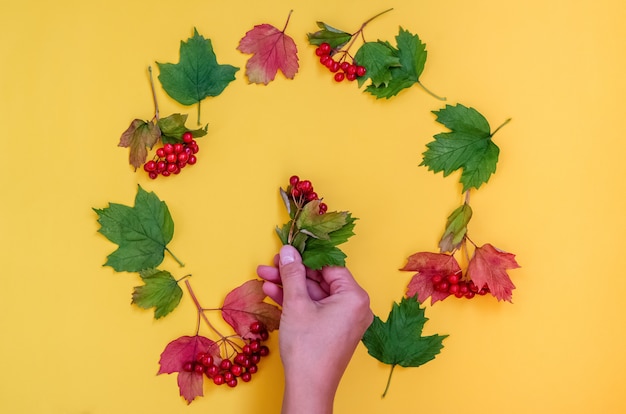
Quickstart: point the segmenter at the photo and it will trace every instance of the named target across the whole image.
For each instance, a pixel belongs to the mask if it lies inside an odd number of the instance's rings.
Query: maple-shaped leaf
[[[178,383],[180,394],[189,404],[198,396],[203,396],[204,373],[200,373],[193,371],[189,372],[183,369],[185,364],[195,361],[198,353],[206,353],[212,355],[217,361],[221,360],[219,352],[219,347],[213,340],[197,335],[193,336],[182,336],[170,342],[161,354],[159,363],[160,367],[157,375],[162,374],[167,374],[178,373],[177,383]]]
[[[450,132],[440,133],[434,136],[435,140],[426,145],[428,149],[423,155],[423,160],[421,164],[436,173],[443,172],[444,177],[457,170],[462,169],[460,180],[463,186],[463,193],[473,187],[477,189],[483,184],[487,182],[496,169],[500,149],[492,141],[493,135],[504,125],[511,120],[506,121],[492,133],[489,124],[482,114],[473,108],[469,108],[461,104],[453,106],[449,105],[438,111],[432,111],[437,117],[437,121],[448,128]]]
[[[260,336],[250,331],[250,326],[254,321],[258,321],[262,323],[269,332],[278,329],[281,315],[281,311],[277,306],[264,302],[266,295],[262,289],[263,281],[259,280],[249,280],[233,290],[226,295],[222,308],[222,315],[224,319],[235,331],[239,335],[244,338],[255,338]]]
[[[182,297],[182,290],[178,283],[169,272],[156,269],[141,270],[140,275],[145,285],[135,287],[132,296],[132,303],[144,309],[155,308],[154,313],[155,320],[168,314],[178,306]]]
[[[392,74],[390,68],[395,67],[400,65],[400,60],[394,48],[386,42],[379,41],[375,42],[366,42],[359,48],[354,57],[354,61],[367,68],[366,76],[358,77],[358,83],[360,87],[367,79],[371,79],[372,84],[376,87],[383,85],[386,86],[392,79]]]
[[[472,210],[469,204],[465,203],[450,214],[446,222],[446,227],[439,243],[440,252],[444,253],[447,252],[452,252],[459,248],[467,233],[467,226],[472,216]]]
[[[309,44],[317,46],[321,45],[323,43],[328,43],[332,49],[339,49],[345,45],[352,37],[352,34],[346,32],[335,28],[323,22],[318,21],[316,24],[320,30],[313,33],[308,33],[307,36]]]
[[[152,147],[161,137],[161,132],[157,125],[152,122],[148,122],[138,119],[134,119],[129,126],[122,134],[118,146],[130,148],[129,163],[136,169],[145,163],[148,153],[148,149]]]
[[[435,289],[431,278],[436,275],[446,276],[452,274],[459,273],[461,269],[457,261],[452,255],[440,253],[424,252],[418,252],[409,257],[405,266],[399,270],[406,271],[413,271],[417,272],[410,281],[407,287],[406,297],[411,297],[416,295],[419,302],[424,303],[428,297],[431,297],[431,305],[440,300],[444,299],[451,294],[448,292],[442,292]]]
[[[206,135],[207,131],[208,125],[200,129],[192,129],[185,126],[188,115],[186,114],[180,114],[176,113],[167,117],[161,118],[156,122],[161,132],[161,139],[164,144],[169,143],[173,144],[178,142],[183,143],[182,136],[187,131],[191,132],[194,138],[198,138]]]
[[[211,40],[203,38],[194,27],[194,35],[186,41],[181,41],[179,64],[157,62],[160,72],[158,78],[167,94],[182,105],[191,105],[200,102],[207,97],[215,97],[222,93],[226,86],[235,79],[235,73],[240,69],[230,65],[218,64]]]
[[[385,44],[388,49],[392,51],[392,55],[398,59],[398,64],[389,67],[388,81],[382,84],[378,84],[374,82],[366,88],[366,91],[378,98],[390,98],[396,95],[402,90],[408,88],[417,83],[421,85],[420,81],[420,77],[423,71],[427,57],[426,45],[422,43],[418,36],[400,27],[399,34],[395,37],[397,48],[395,48],[387,42]],[[360,56],[358,52],[355,56],[355,60],[367,67],[369,73],[369,56]],[[359,78],[360,86],[366,79],[366,77]],[[365,58],[363,62],[359,59]]]
[[[309,268],[318,270],[325,266],[345,266],[346,254],[336,246],[347,241],[354,233],[355,222],[357,219],[351,216],[350,212],[343,212],[346,214],[345,219],[345,224],[340,228],[329,233],[327,239],[311,238],[307,238],[302,254],[303,264]]]
[[[394,302],[387,321],[383,322],[377,315],[364,334],[362,341],[371,356],[386,364],[391,365],[391,369],[383,397],[386,395],[395,366],[410,367],[418,367],[434,359],[443,347],[442,341],[449,335],[440,335],[422,336],[423,328],[427,320],[424,309],[420,307],[420,303],[415,297],[410,298],[402,298],[399,304]]]
[[[146,192],[142,187],[138,186],[134,207],[113,203],[103,209],[92,209],[98,214],[98,222],[101,226],[98,231],[112,242],[118,245],[117,249],[107,257],[106,266],[110,266],[117,271],[137,272],[146,269],[157,267],[164,260],[164,252],[169,250],[166,245],[172,240],[174,229],[174,224],[166,204],[162,201],[152,192]]]
[[[347,212],[328,212],[324,214],[319,214],[319,210],[320,200],[313,200],[305,204],[296,221],[296,225],[301,231],[310,236],[319,239],[330,240],[329,233],[340,229],[345,225],[348,214]]]
[[[247,61],[246,68],[246,72],[249,82],[259,84],[267,84],[274,79],[279,69],[288,79],[294,79],[299,67],[296,44],[292,38],[284,33],[290,19],[288,18],[284,28],[280,30],[269,24],[256,25],[252,30],[248,31],[240,41],[237,49],[243,53],[254,55]]]
[[[499,300],[505,300],[510,302],[512,297],[512,290],[516,288],[505,270],[520,268],[515,259],[515,255],[498,250],[490,244],[486,244],[476,249],[468,265],[468,274],[472,281],[478,286],[488,285],[490,293]]]

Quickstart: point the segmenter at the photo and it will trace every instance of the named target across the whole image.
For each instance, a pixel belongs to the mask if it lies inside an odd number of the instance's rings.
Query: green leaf
[[[328,25],[323,22],[317,22],[318,27],[322,30],[312,33],[308,33],[307,37],[310,44],[318,46],[323,43],[328,43],[332,49],[339,49],[344,45],[352,38],[351,34],[340,30]]]
[[[469,204],[465,203],[452,212],[447,219],[445,230],[439,243],[440,252],[451,252],[458,248],[465,237],[467,233],[467,226],[472,216],[472,210]]]
[[[458,104],[456,106],[446,105],[446,107],[438,111],[433,111],[437,116],[437,121],[449,128],[450,132],[441,133],[434,136],[435,140],[427,144],[427,151],[423,153],[423,160],[421,164],[436,173],[443,172],[444,177],[457,170],[462,169],[460,180],[463,186],[463,193],[473,187],[477,189],[483,184],[487,182],[496,169],[500,149],[493,143],[489,125],[486,119],[477,110]]]
[[[115,203],[109,203],[109,207],[102,209],[93,209],[98,215],[98,221],[101,226],[98,231],[113,243],[118,244],[118,249],[108,256],[105,266],[110,266],[118,272],[124,271],[135,272],[158,266],[163,260],[166,247],[173,237],[174,225],[167,205],[163,202],[152,192],[148,193],[139,185],[134,207],[127,206]]]
[[[172,143],[182,142],[182,135],[189,130],[194,138],[202,137],[207,134],[208,125],[201,129],[192,130],[185,126],[187,118],[187,114],[180,114],[176,113],[164,118],[161,118],[156,122],[161,131],[161,138],[163,143]]]
[[[332,232],[328,233],[328,239],[321,239],[309,238],[302,252],[303,263],[308,267],[312,269],[320,269],[325,266],[345,266],[345,260],[347,256],[340,249],[335,246],[344,243],[354,234],[353,230],[357,219],[352,217],[350,213],[345,212],[346,216],[345,224],[340,228]]]
[[[296,225],[300,231],[312,237],[319,239],[330,240],[329,233],[337,230],[346,224],[347,212],[328,212],[324,214],[319,214],[319,208],[320,200],[314,200],[307,203],[300,213],[296,221]]]
[[[434,359],[443,347],[442,341],[449,335],[440,335],[422,336],[422,331],[425,323],[428,319],[424,316],[424,311],[415,297],[411,298],[404,297],[399,304],[395,302],[386,322],[384,322],[376,315],[372,323],[363,336],[362,341],[371,356],[384,363],[392,366],[389,380],[395,366],[410,367],[418,367]],[[385,391],[384,396],[389,388],[389,381]]]
[[[174,99],[184,105],[191,105],[199,102],[205,98],[217,96],[222,93],[228,84],[235,79],[235,73],[240,69],[230,65],[218,65],[210,38],[206,39],[194,28],[194,35],[185,42],[180,43],[180,59],[178,64],[157,62],[160,72],[159,79],[165,91]]]
[[[145,309],[154,308],[154,318],[158,319],[168,314],[176,308],[180,302],[183,293],[178,283],[169,272],[156,269],[145,269],[139,273],[145,285],[135,287],[132,295],[132,303]]]
[[[419,82],[419,78],[423,72],[427,56],[426,45],[422,43],[419,37],[400,27],[399,34],[395,37],[397,45],[397,50],[387,43],[389,48],[394,49],[394,56],[398,57],[399,65],[389,68],[390,75],[390,79],[386,84],[378,85],[373,83],[364,90],[378,98],[390,98],[396,95],[402,90],[410,87]]]
[[[390,68],[400,65],[400,60],[394,48],[386,42],[366,42],[359,48],[354,57],[354,61],[361,65],[365,66],[367,69],[366,75],[358,78],[358,83],[360,87],[367,79],[371,79],[372,84],[375,88],[381,85],[387,85],[392,79],[392,75]]]

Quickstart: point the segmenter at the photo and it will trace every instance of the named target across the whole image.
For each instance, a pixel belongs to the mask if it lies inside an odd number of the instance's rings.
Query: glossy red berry
[[[342,82],[345,78],[345,73],[343,72],[336,72],[334,76],[334,80],[337,82]]]
[[[319,45],[319,48],[322,53],[322,54],[326,55],[330,54],[331,50],[331,47],[329,43],[325,42]]]
[[[358,65],[357,67],[356,65],[356,75],[359,77],[361,77],[365,75],[367,71],[365,67],[363,66]]]
[[[193,139],[193,135],[190,131],[186,131],[182,136],[182,140],[184,143],[188,143],[192,141]]]

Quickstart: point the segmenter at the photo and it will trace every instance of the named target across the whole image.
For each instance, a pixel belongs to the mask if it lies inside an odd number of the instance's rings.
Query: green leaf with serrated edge
[[[173,114],[164,118],[160,118],[157,122],[157,124],[160,129],[162,134],[161,139],[163,143],[181,143],[183,134],[188,131],[191,132],[194,138],[198,138],[206,135],[207,133],[208,125],[200,129],[193,130],[185,126],[187,118],[187,114]]]
[[[347,256],[336,246],[347,241],[354,233],[355,222],[357,219],[352,217],[350,213],[346,213],[346,224],[339,229],[330,233],[328,240],[309,238],[302,253],[303,263],[308,267],[312,269],[320,269],[324,266],[330,265],[333,266],[345,266],[345,259]]]
[[[312,45],[318,46],[323,43],[328,43],[332,49],[336,49],[340,48],[348,42],[352,38],[351,34],[340,30],[321,22],[317,22],[318,28],[323,29],[313,33],[307,33],[308,42]]]
[[[377,86],[373,84],[367,86],[365,91],[375,96],[377,99],[384,98],[388,99],[396,95],[402,90],[410,87],[417,83],[425,65],[427,54],[425,49],[426,45],[422,43],[417,35],[414,35],[400,27],[399,33],[396,37],[397,49],[394,48],[387,42],[388,47],[395,50],[395,55],[399,60],[399,66],[389,68],[390,72],[391,78],[387,84]]]
[[[118,249],[108,256],[105,266],[110,266],[117,271],[135,272],[158,266],[163,260],[166,247],[173,237],[174,225],[167,205],[152,192],[148,193],[139,185],[134,207],[127,206],[115,203],[109,203],[109,207],[102,209],[93,209],[98,215],[98,221],[101,226],[98,231],[112,242],[118,245]]]
[[[301,211],[296,220],[296,225],[298,230],[312,237],[322,239],[329,240],[329,233],[337,230],[346,224],[347,212],[328,212],[324,214],[319,214],[319,208],[320,200],[314,200],[307,203]]]
[[[360,87],[367,79],[371,79],[372,84],[376,87],[383,85],[387,85],[392,79],[390,68],[400,65],[400,60],[397,55],[396,50],[387,43],[383,42],[366,42],[359,48],[353,59],[359,64],[367,68],[366,76],[358,77],[358,83]]]
[[[467,233],[467,226],[472,216],[472,210],[469,204],[464,203],[450,214],[446,222],[446,227],[439,243],[439,248],[442,253],[451,252],[458,248]]]
[[[136,169],[142,165],[146,161],[148,153],[148,148],[152,148],[154,144],[158,141],[161,136],[161,132],[157,126],[152,122],[147,122],[140,119],[135,119],[127,129],[121,136],[118,146],[130,148],[129,155],[129,163]]]
[[[182,105],[191,105],[199,102],[205,98],[217,96],[222,93],[228,84],[235,79],[235,73],[240,69],[230,65],[218,64],[210,39],[206,39],[194,28],[194,35],[185,42],[181,41],[180,48],[180,59],[178,64],[157,62],[160,72],[158,78],[167,94]]]
[[[409,298],[404,297],[399,304],[394,302],[387,321],[383,322],[377,315],[363,336],[362,341],[371,356],[382,362],[391,366],[390,376],[383,397],[386,394],[394,367],[398,365],[404,367],[418,367],[434,359],[443,347],[442,341],[449,335],[440,335],[422,336],[422,331],[425,323],[428,319],[424,316],[424,311],[415,297]]]
[[[142,308],[147,309],[154,308],[154,318],[158,319],[167,315],[177,307],[182,297],[183,292],[178,283],[169,272],[156,269],[145,269],[139,273],[145,285],[135,287],[132,296],[132,303]]]
[[[434,136],[435,140],[427,144],[427,151],[423,153],[423,160],[421,164],[436,173],[443,172],[444,177],[459,169],[462,169],[460,181],[463,186],[463,193],[473,187],[477,189],[483,184],[487,182],[496,169],[500,149],[493,143],[489,125],[485,118],[477,110],[458,104],[455,106],[447,105],[442,110],[432,112],[437,116],[437,121],[449,128],[451,132],[441,133]]]

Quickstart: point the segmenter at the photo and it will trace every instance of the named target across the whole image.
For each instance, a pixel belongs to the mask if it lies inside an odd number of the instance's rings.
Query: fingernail
[[[295,255],[295,248],[289,245],[286,245],[281,248],[280,253],[280,263],[284,265],[284,264],[288,264],[294,262],[296,258]]]

